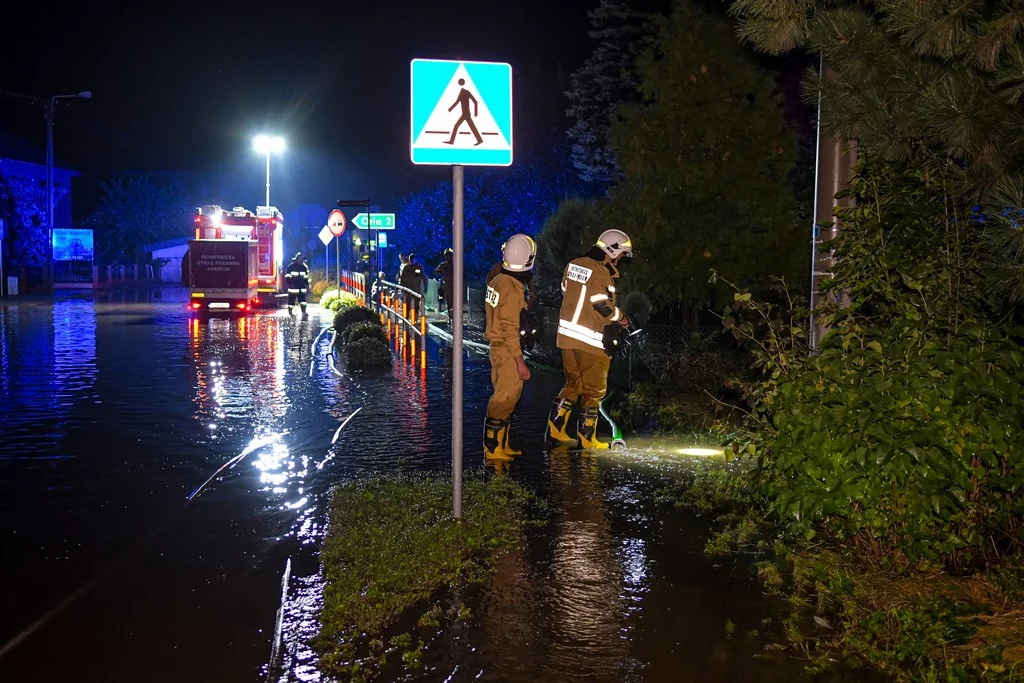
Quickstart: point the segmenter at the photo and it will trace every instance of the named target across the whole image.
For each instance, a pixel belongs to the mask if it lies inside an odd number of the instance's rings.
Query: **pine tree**
[[[711,268],[735,282],[750,283],[752,278],[770,273],[799,277],[807,273],[804,227],[796,222],[792,187],[787,183],[799,149],[795,137],[787,128],[773,74],[762,68],[749,51],[736,42],[732,24],[726,17],[699,10],[686,0],[676,0],[670,15],[660,21],[656,44],[639,59],[641,103],[623,108],[622,118],[611,127],[611,147],[622,169],[622,177],[612,190],[604,224],[625,229],[635,243],[635,262],[629,268],[630,285],[644,290],[656,305],[682,304],[691,312],[723,303],[714,299],[725,292],[708,283]]]
[[[767,53],[780,54],[800,47],[821,55],[830,72],[826,77],[814,73],[807,81],[806,97],[816,103],[820,89],[822,101],[822,131],[827,135],[856,141],[868,157],[944,165],[947,156],[957,160],[963,168],[962,187],[974,199],[987,194],[1000,180],[1020,171],[1024,156],[1024,111],[1020,106],[1024,93],[1024,0],[881,0],[869,3],[852,0],[734,0],[730,11],[740,19],[739,36]]]
[[[565,94],[570,104],[566,113],[573,122],[567,134],[572,144],[571,158],[581,180],[604,189],[616,175],[616,162],[607,145],[607,131],[619,104],[636,100],[637,78],[635,72],[636,57],[643,51],[651,29],[646,16],[632,9],[629,3],[618,0],[600,0],[598,7],[588,13],[592,27],[588,35],[597,42],[594,52],[570,78],[570,88]]]

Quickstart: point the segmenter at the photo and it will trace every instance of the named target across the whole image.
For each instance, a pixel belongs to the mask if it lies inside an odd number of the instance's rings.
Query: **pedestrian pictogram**
[[[468,62],[416,59],[411,63],[411,160],[418,164],[453,165],[487,165],[506,166],[512,164],[511,66],[502,63]]]

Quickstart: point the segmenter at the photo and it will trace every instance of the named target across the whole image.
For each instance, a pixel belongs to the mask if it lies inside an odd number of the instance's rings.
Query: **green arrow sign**
[[[387,230],[395,229],[395,213],[376,213],[370,214],[364,213],[360,213],[350,220],[354,226],[360,229]]]

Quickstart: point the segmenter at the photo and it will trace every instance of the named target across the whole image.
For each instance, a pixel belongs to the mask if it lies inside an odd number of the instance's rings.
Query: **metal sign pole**
[[[463,214],[464,170],[462,165],[453,165],[453,300],[452,304],[455,313],[452,317],[453,337],[453,397],[452,410],[453,514],[454,519],[461,519],[462,513],[463,399],[463,252]]]
[[[341,290],[340,267],[340,244],[341,238],[336,236],[335,240],[336,244],[336,283],[337,289],[340,295]]]

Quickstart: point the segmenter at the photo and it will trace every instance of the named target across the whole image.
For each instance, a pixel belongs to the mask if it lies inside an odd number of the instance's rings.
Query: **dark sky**
[[[95,197],[89,186],[109,171],[123,169],[193,169],[226,172],[246,188],[246,197],[222,197],[224,205],[262,203],[264,162],[251,151],[251,136],[264,130],[287,137],[290,150],[272,162],[272,203],[284,207],[301,202],[333,203],[334,199],[370,197],[384,205],[451,172],[444,168],[414,167],[408,159],[409,60],[415,57],[508,61],[513,65],[516,154],[520,160],[549,143],[562,124],[568,76],[589,54],[586,12],[597,0],[519,0],[505,3],[455,2],[445,0],[349,2],[172,2],[163,3],[115,2],[22,2],[17,26],[7,26],[0,47],[0,89],[42,97],[91,89],[93,100],[75,102],[59,111],[56,138],[57,159],[85,174],[75,187],[76,214]],[[41,113],[0,98],[0,126],[44,146],[45,128]]]

